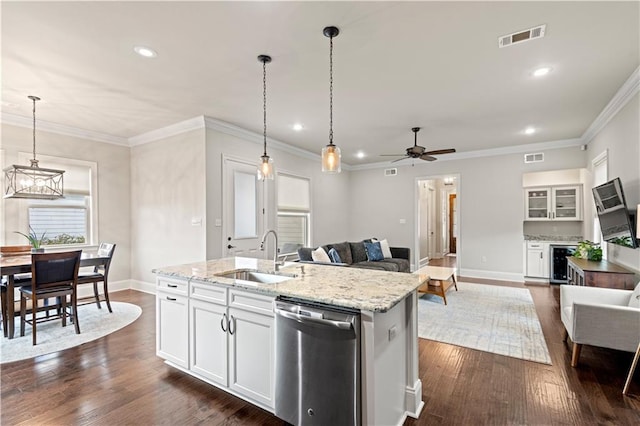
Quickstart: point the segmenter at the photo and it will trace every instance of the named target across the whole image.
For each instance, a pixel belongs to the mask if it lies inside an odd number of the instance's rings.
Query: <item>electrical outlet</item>
[[[396,336],[397,332],[397,328],[394,324],[388,331],[389,339],[389,341],[393,340]]]

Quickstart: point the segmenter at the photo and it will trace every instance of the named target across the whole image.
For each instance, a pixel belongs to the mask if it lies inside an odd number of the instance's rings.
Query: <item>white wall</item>
[[[132,258],[131,279],[154,284],[155,278],[151,271],[153,268],[206,260],[205,161],[205,133],[203,128],[131,148],[131,226]],[[192,226],[192,219],[202,219],[201,226]]]
[[[104,143],[38,130],[37,135],[36,157],[44,155],[96,162],[98,178],[98,234],[100,241],[116,243],[116,249],[110,271],[110,282],[130,279],[131,253],[130,226],[131,209],[130,204],[130,177],[129,173],[130,149],[127,147]],[[2,124],[1,129],[2,134],[3,168],[12,164],[23,164],[18,158],[18,152],[32,153],[33,134],[32,129]],[[9,199],[2,201],[2,231],[0,235],[0,245],[24,244],[24,238],[13,232],[18,230],[19,207],[22,200]],[[41,162],[40,167],[46,167],[46,164]]]
[[[311,182],[311,199],[312,217],[311,236],[313,245],[318,245],[345,240],[348,233],[349,173],[345,172],[337,175],[326,175],[321,172],[320,157],[313,159],[306,158],[269,146],[268,153],[273,158],[276,172],[285,172],[309,178]],[[222,249],[224,237],[222,233],[223,227],[215,227],[215,219],[223,219],[222,204],[222,161],[223,155],[246,160],[257,165],[263,149],[262,142],[257,143],[254,138],[245,138],[207,127],[206,134],[206,185],[207,201],[206,210],[208,227],[207,228],[206,257],[210,259],[224,256]],[[269,196],[268,207],[270,214],[269,228],[275,228],[275,186],[273,181],[268,183]]]
[[[593,159],[606,150],[608,154],[608,179],[617,177],[621,179],[627,203],[628,208],[634,210],[640,202],[640,97],[637,93],[594,138],[588,145],[588,166],[591,171]],[[632,249],[608,243],[608,259],[615,262],[640,272],[640,249]],[[593,210],[593,199],[589,198],[586,204],[588,208],[585,217],[586,229],[592,230]]]
[[[414,243],[415,178],[439,175],[459,175],[458,205],[460,218],[459,229],[460,251],[458,255],[462,275],[499,277],[503,279],[522,279],[523,252],[522,247],[524,209],[522,175],[526,172],[584,167],[586,156],[578,147],[544,151],[546,160],[541,163],[524,164],[523,154],[515,154],[459,160],[441,159],[432,163],[414,161],[414,167],[408,161],[405,166],[398,166],[398,176],[385,177],[381,168],[351,171],[350,224],[349,239],[367,238],[374,234],[381,238],[388,238],[391,245],[409,247],[415,250]],[[405,225],[399,222],[405,218]]]

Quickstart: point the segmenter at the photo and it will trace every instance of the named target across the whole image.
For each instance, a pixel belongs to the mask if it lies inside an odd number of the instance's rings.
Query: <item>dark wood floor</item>
[[[274,416],[187,375],[167,367],[155,354],[155,299],[153,295],[132,291],[123,291],[112,294],[112,300],[134,303],[142,307],[142,316],[129,326],[101,339],[57,353],[4,365],[1,371],[1,425],[60,425],[83,424],[110,425],[192,425],[199,424],[222,425],[283,425]],[[636,374],[628,397],[620,395],[633,354],[589,347],[583,347],[580,368],[569,367],[569,352],[562,341],[562,326],[559,319],[557,287],[529,286],[536,306],[553,362],[551,366],[420,339],[420,370],[425,406],[420,418],[406,420],[405,425],[559,425],[588,425],[593,424],[640,425],[640,374]]]

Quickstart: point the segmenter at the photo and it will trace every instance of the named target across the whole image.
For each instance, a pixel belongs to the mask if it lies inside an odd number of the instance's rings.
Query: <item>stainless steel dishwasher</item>
[[[327,305],[280,297],[274,303],[276,344],[275,403],[275,414],[283,420],[294,425],[359,425],[361,417],[360,408],[360,313],[356,310],[342,309]]]

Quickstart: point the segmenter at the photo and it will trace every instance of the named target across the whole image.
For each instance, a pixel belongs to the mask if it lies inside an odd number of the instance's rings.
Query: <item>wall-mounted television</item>
[[[636,236],[634,235],[633,222],[626,203],[621,181],[618,177],[604,184],[594,187],[592,190],[603,238],[607,242],[633,248],[637,248]]]

